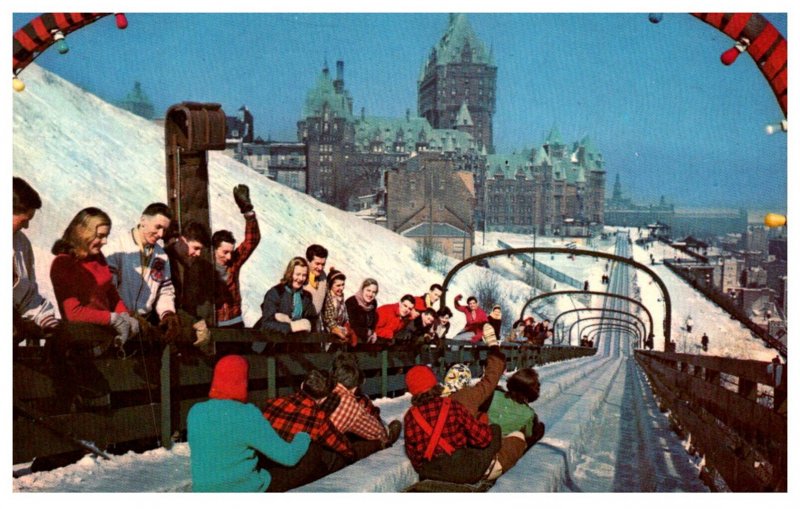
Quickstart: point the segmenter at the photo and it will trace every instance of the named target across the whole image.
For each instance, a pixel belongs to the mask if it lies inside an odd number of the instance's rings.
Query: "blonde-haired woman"
[[[304,257],[294,257],[289,262],[279,283],[267,291],[261,306],[262,315],[254,327],[266,331],[273,331],[286,334],[296,332],[310,332],[318,317],[317,312],[310,293],[302,288],[308,280],[309,265]]]
[[[69,224],[60,239],[55,242],[51,252],[56,256],[51,265],[50,275],[61,316],[66,321],[90,323],[114,327],[119,344],[123,344],[131,337],[139,333],[139,323],[129,312],[114,286],[111,273],[101,249],[106,244],[111,227],[110,217],[97,207],[89,207],[80,211]]]
[[[377,321],[377,315],[376,311],[378,304],[376,297],[379,290],[378,281],[372,278],[367,278],[361,284],[359,290],[345,301],[346,308],[348,315],[350,327],[355,333],[359,343],[374,343],[378,340],[375,332],[375,328]]]

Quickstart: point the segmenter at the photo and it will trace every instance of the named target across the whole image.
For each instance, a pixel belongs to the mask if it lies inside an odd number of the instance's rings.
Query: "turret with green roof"
[[[479,150],[486,149],[488,153],[493,153],[493,117],[496,101],[495,97],[497,68],[493,63],[492,53],[476,35],[465,14],[450,14],[447,28],[436,45],[431,50],[423,66],[418,83],[418,114],[429,121],[435,129],[457,129],[472,135]]]
[[[352,108],[352,100],[347,90],[337,91],[326,63],[318,77],[315,85],[307,94],[303,109],[303,118],[313,117],[317,117],[321,116],[326,103],[330,112],[333,116],[353,121]]]
[[[491,52],[487,51],[485,45],[475,34],[465,14],[450,14],[448,27],[435,48],[436,64],[461,63],[466,58],[472,63],[494,65]]]
[[[132,91],[128,93],[124,99],[118,103],[119,107],[149,120],[154,119],[154,107],[148,96],[143,92],[140,81],[136,81]]]

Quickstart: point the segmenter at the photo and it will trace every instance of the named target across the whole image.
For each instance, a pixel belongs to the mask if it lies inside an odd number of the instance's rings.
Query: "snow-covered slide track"
[[[678,438],[670,431],[667,417],[660,412],[644,376],[632,356],[632,335],[617,331],[599,335],[598,354],[594,357],[614,360],[597,366],[597,373],[592,376],[591,390],[586,392],[578,403],[568,402],[565,394],[558,400],[547,401],[544,397],[534,405],[548,429],[544,439],[528,452],[513,469],[498,480],[491,491],[510,492],[534,492],[571,491],[598,492],[707,491]],[[631,291],[629,268],[622,264],[613,264],[609,291],[626,295]],[[561,378],[546,367],[540,368],[543,389]],[[629,247],[627,237],[618,236],[616,253],[628,257]],[[625,309],[616,305],[608,307]]]

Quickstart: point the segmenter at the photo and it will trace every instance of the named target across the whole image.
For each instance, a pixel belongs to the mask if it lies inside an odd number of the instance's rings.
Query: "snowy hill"
[[[41,195],[44,203],[26,232],[34,246],[38,278],[43,294],[53,296],[48,271],[52,260],[50,249],[75,213],[85,206],[96,206],[109,213],[113,222],[111,237],[120,235],[135,225],[144,206],[155,201],[166,201],[164,132],[162,127],[109,104],[36,65],[32,65],[25,71],[26,91],[14,94],[13,143],[14,175],[26,179]],[[232,197],[232,188],[241,182],[249,186],[262,233],[261,243],[243,269],[241,276],[245,324],[251,325],[258,319],[264,293],[277,282],[291,257],[304,255],[307,246],[315,242],[329,248],[328,268],[334,266],[348,276],[346,295],[352,294],[364,278],[373,277],[380,282],[379,304],[395,302],[405,293],[420,295],[433,283],[442,281],[444,275],[423,267],[415,261],[412,241],[269,180],[229,157],[210,151],[209,164],[212,230],[229,229],[239,242],[244,236],[244,222]],[[457,282],[454,289],[466,293],[470,287],[460,289]],[[196,100],[211,100],[215,98],[186,98]]]

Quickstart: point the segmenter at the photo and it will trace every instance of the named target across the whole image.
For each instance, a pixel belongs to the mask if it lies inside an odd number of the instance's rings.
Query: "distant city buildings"
[[[659,203],[655,205],[637,205],[631,199],[624,196],[619,176],[617,172],[611,198],[606,199],[605,208],[605,224],[617,226],[633,226],[638,227],[655,223],[663,223],[672,226],[675,215],[675,209],[674,205],[666,202],[665,197],[661,196]]]
[[[786,227],[766,229],[762,224],[748,224],[741,234],[728,234],[711,238],[712,244],[686,242],[689,238],[671,244],[691,257],[676,255],[675,259],[665,260],[680,273],[694,282],[700,290],[706,293],[718,303],[730,306],[764,332],[781,341],[786,342],[787,318],[787,286]]]
[[[679,208],[669,202],[662,195],[658,204],[644,205],[637,204],[623,194],[619,175],[617,173],[611,197],[606,200],[605,207],[604,223],[608,225],[642,227],[656,223],[662,223],[667,225],[673,238],[679,238],[690,236],[701,239],[708,239],[733,233],[746,233],[748,222],[747,211],[743,209],[733,209],[717,208],[713,209]]]

